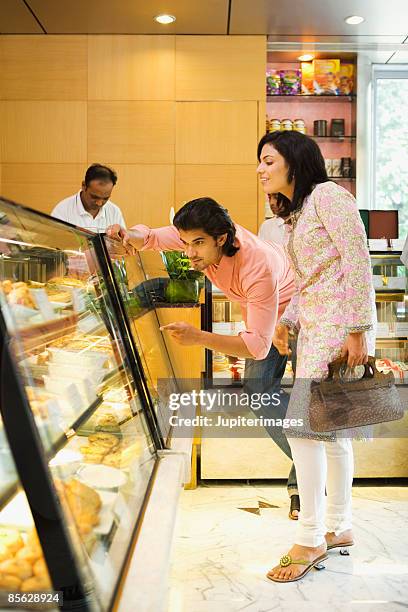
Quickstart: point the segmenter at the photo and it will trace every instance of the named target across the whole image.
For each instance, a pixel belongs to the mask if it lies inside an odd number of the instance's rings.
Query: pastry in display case
[[[155,384],[147,384],[143,367],[149,367],[148,341],[139,337],[139,357],[123,309],[123,302],[113,281],[112,267],[101,237],[0,198],[0,302],[1,386],[0,471],[0,598],[6,608],[9,591],[59,594],[65,599],[61,609],[109,610],[114,603],[131,544],[145,504],[157,463],[156,450],[164,447],[151,394]],[[29,607],[29,601],[20,599],[21,607]]]

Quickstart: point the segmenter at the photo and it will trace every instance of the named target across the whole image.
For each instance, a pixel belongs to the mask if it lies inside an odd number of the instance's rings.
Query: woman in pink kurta
[[[352,546],[351,515],[351,497],[353,474],[353,454],[351,440],[331,433],[320,435],[311,430],[308,417],[311,380],[327,377],[329,363],[343,354],[350,367],[366,363],[368,354],[374,350],[375,332],[375,306],[370,261],[365,232],[354,197],[342,187],[328,180],[323,158],[317,144],[311,138],[296,132],[274,132],[264,136],[258,145],[259,173],[265,193],[278,193],[278,215],[286,219],[289,229],[287,248],[295,274],[295,293],[276,329],[273,342],[282,354],[287,353],[288,333],[291,328],[299,331],[296,378],[288,409],[287,418],[303,419],[303,426],[287,432],[296,469],[301,505],[296,542],[289,551],[267,575],[274,582],[297,581],[327,558],[327,549]],[[325,500],[325,488],[327,492],[327,510]]]

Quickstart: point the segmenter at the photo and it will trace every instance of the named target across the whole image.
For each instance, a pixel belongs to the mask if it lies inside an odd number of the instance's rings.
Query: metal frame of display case
[[[101,609],[95,585],[85,584],[79,568],[82,560],[76,553],[67,529],[67,525],[47,462],[68,440],[67,435],[61,435],[45,453],[21,378],[16,369],[15,360],[10,349],[10,344],[13,340],[7,329],[3,314],[0,309],[0,349],[1,387],[0,410],[6,435],[19,479],[28,501],[54,589],[63,593],[64,605],[62,609],[92,611]],[[140,359],[132,338],[126,313],[114,281],[112,268],[106,248],[101,237],[62,221],[51,220],[56,223],[64,225],[85,237],[94,249],[99,269],[106,284],[106,289],[114,314],[116,326],[123,345],[127,367],[133,380],[133,391],[138,395],[152,440],[155,452],[164,448]],[[107,604],[107,609],[113,605],[134,538],[145,510],[157,469],[158,455],[149,475],[142,504],[129,532],[129,541],[123,555],[123,562],[112,591],[112,600]],[[101,399],[97,399],[77,417],[71,427],[77,426],[91,415],[101,403]],[[1,197],[3,202],[18,209],[23,213],[33,214],[51,221],[49,216]],[[0,501],[0,507],[5,506],[17,490],[19,482],[10,484]],[[105,322],[108,332],[110,324]]]

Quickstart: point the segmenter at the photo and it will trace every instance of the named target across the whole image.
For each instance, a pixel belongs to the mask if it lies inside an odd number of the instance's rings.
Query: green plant
[[[198,280],[202,278],[202,274],[201,272],[190,269],[191,263],[188,257],[182,251],[168,251],[160,253],[166,268],[166,270],[170,278],[176,280]]]

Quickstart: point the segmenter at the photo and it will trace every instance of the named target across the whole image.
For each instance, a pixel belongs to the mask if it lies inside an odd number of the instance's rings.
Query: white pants
[[[351,529],[352,521],[351,499],[354,465],[352,444],[349,438],[340,438],[335,442],[326,442],[302,438],[288,438],[296,471],[301,509],[299,515],[296,544],[311,547],[317,547],[325,541],[325,532],[333,532],[337,535],[346,530]],[[327,499],[325,495],[325,488],[327,492]]]

